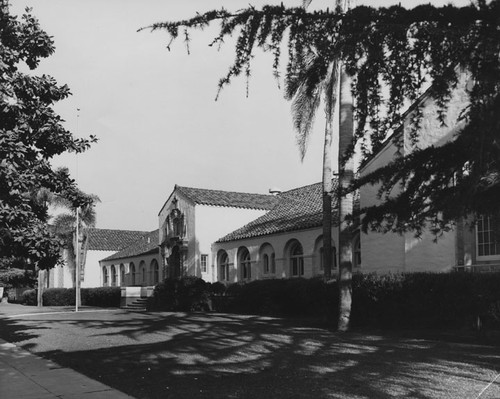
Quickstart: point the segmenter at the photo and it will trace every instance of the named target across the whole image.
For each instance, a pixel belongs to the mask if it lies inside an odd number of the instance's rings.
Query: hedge
[[[494,328],[500,328],[500,273],[481,274],[475,273],[407,273],[403,274],[376,275],[372,274],[357,274],[353,276],[353,295],[351,323],[353,327],[397,328],[454,328],[473,327],[479,317],[483,325]],[[166,280],[155,288],[154,296],[150,302],[149,310],[180,310],[184,311],[209,309],[224,312],[290,317],[313,318],[335,322],[338,316],[338,286],[336,282],[326,282],[320,278],[306,279],[280,279],[258,280],[247,283],[238,283],[225,286],[219,283],[210,284],[193,277],[173,280]]]
[[[119,307],[120,303],[121,291],[120,287],[100,287],[96,288],[81,288],[81,300],[82,306],[111,307]],[[43,291],[43,306],[75,306],[75,288],[50,288]],[[23,295],[23,304],[32,306],[37,305],[37,290],[27,290]]]

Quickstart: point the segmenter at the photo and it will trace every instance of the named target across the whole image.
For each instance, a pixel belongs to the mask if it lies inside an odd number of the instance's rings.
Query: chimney
[[[276,187],[274,187],[269,189],[269,193],[275,196],[283,192],[282,191],[282,190]]]

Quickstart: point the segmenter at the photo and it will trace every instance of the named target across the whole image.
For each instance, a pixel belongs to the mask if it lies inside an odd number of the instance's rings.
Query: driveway
[[[342,334],[272,318],[226,314],[182,313],[137,313],[120,310],[104,310],[88,309],[75,313],[67,309],[51,309],[39,314],[37,309],[2,303],[0,307],[0,337],[34,353],[54,361],[137,398],[384,398],[397,397],[420,398],[500,398],[500,347],[420,338],[413,333],[385,334],[371,332]]]

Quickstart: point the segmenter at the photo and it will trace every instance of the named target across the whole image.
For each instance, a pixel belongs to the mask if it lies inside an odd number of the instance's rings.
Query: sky
[[[68,84],[72,93],[71,97],[55,105],[55,110],[65,121],[65,127],[79,137],[97,136],[99,140],[91,149],[80,155],[64,155],[52,160],[53,167],[67,166],[82,190],[99,196],[101,201],[96,207],[98,228],[152,231],[158,227],[158,212],[176,185],[241,192],[268,193],[270,188],[285,190],[321,181],[323,123],[321,117],[317,118],[305,158],[301,162],[293,128],[290,107],[271,72],[272,60],[266,53],[256,57],[247,98],[245,79],[235,79],[215,101],[218,80],[224,76],[233,59],[233,47],[229,42],[219,50],[208,46],[216,31],[210,28],[193,34],[189,55],[181,39],[177,41],[167,51],[168,35],[164,32],[136,31],[155,22],[185,19],[212,9],[238,10],[253,5],[278,4],[282,1],[262,0],[64,0],[10,0],[12,14],[21,15],[26,7],[31,7],[41,26],[54,39],[56,50],[52,56],[42,61],[33,74],[50,74],[61,84]],[[397,4],[410,8],[422,1],[367,0],[356,3],[377,6]],[[331,7],[333,0],[314,0],[311,6],[318,8]],[[284,3],[291,6],[300,5],[303,0],[288,0]],[[460,6],[470,3],[464,0],[454,0],[453,4]],[[435,5],[444,5],[450,1],[431,1]]]

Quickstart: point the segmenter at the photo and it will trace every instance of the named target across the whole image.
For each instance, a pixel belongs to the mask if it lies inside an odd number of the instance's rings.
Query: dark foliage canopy
[[[221,29],[209,45],[221,46],[229,36],[236,36],[235,60],[219,83],[219,91],[235,77],[241,75],[250,78],[253,58],[257,47],[274,55],[272,70],[278,80],[283,79],[288,92],[307,79],[324,80],[330,64],[337,59],[352,79],[352,91],[355,101],[356,129],[352,145],[343,158],[351,157],[356,142],[360,143],[365,158],[378,151],[393,131],[401,124],[404,108],[413,102],[417,104],[412,117],[411,132],[412,142],[417,143],[422,119],[422,110],[417,100],[432,85],[432,95],[438,107],[438,120],[444,124],[449,100],[464,70],[470,75],[471,87],[460,117],[466,126],[453,141],[439,148],[416,149],[386,167],[356,182],[352,188],[367,184],[381,184],[380,196],[386,200],[381,206],[364,209],[363,228],[387,231],[419,231],[430,226],[437,233],[447,230],[458,217],[473,214],[493,214],[498,208],[496,199],[500,198],[500,38],[500,0],[486,1],[480,0],[466,7],[424,5],[409,9],[398,6],[387,8],[357,7],[343,13],[336,11],[307,11],[302,7],[268,6],[258,9],[252,7],[233,13],[224,9],[211,11],[183,21],[159,23],[142,29],[166,30],[173,40],[182,35],[189,46],[191,30],[204,28],[218,20]],[[385,195],[403,183],[400,195],[389,197]],[[303,56],[312,52],[316,55],[314,66]],[[282,57],[287,59],[284,77],[280,75]]]
[[[33,71],[38,65],[40,60],[51,55],[54,51],[54,44],[52,38],[40,28],[38,21],[27,10],[20,20],[10,14],[7,0],[0,0],[0,257],[24,258],[44,269],[53,267],[59,259],[60,243],[50,231],[47,225],[47,204],[43,193],[50,192],[65,198],[75,206],[87,204],[91,199],[79,193],[75,183],[65,170],[56,171],[51,167],[50,160],[55,156],[67,151],[82,152],[96,139],[92,136],[88,139],[77,139],[62,126],[63,120],[53,110],[54,104],[70,95],[69,87],[60,85],[50,76],[35,76],[22,72],[20,66],[24,64]]]

